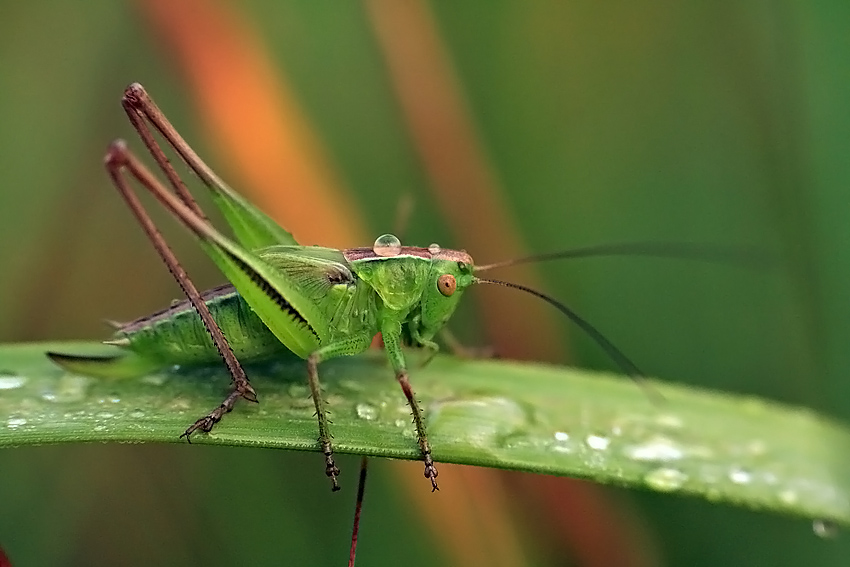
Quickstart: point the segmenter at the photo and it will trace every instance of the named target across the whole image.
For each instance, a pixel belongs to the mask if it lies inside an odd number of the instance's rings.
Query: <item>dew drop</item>
[[[681,428],[683,425],[682,419],[679,416],[667,414],[663,414],[656,417],[656,423],[659,425],[670,428]]]
[[[656,490],[664,492],[670,492],[679,489],[687,480],[687,475],[681,471],[672,468],[665,467],[654,470],[645,475],[644,480],[648,486]]]
[[[592,449],[601,451],[605,450],[609,447],[610,443],[610,439],[601,436],[593,435],[588,435],[586,439],[586,444]]]
[[[7,427],[10,429],[15,429],[28,423],[25,418],[9,418],[7,421]]]
[[[562,431],[557,431],[554,435],[555,442],[552,446],[552,448],[555,452],[567,454],[573,453],[576,449],[575,443],[571,443],[569,434]]]
[[[749,483],[752,479],[752,475],[748,471],[741,469],[733,469],[729,474],[729,478],[733,483],[738,484],[745,484]]]
[[[378,409],[370,404],[360,403],[356,407],[356,413],[358,418],[370,421],[377,419],[378,415]]]
[[[44,401],[62,403],[76,402],[84,399],[93,380],[87,377],[70,374],[65,374],[59,379],[54,388],[45,391],[40,395]]]
[[[154,373],[145,376],[140,379],[140,381],[146,384],[154,386],[162,386],[168,380],[168,376],[163,373]]]
[[[145,412],[140,409],[136,409],[131,412],[130,412],[129,416],[132,418],[137,419],[141,418],[145,416]]]
[[[361,392],[365,389],[361,382],[354,380],[350,380],[344,379],[339,381],[339,385],[343,388],[350,391],[357,392]]]
[[[391,234],[384,234],[377,238],[373,246],[373,252],[380,257],[393,257],[399,255],[402,247],[400,240],[395,236]]]
[[[669,461],[682,459],[684,455],[682,450],[674,445],[672,441],[664,437],[657,437],[641,445],[631,446],[624,450],[625,455],[630,458],[639,461]]]
[[[102,411],[103,412],[98,412],[95,417],[99,419],[110,419],[116,416],[114,414],[110,412]]]
[[[834,522],[822,519],[815,519],[812,524],[813,531],[815,535],[821,538],[827,539],[836,537],[838,534],[838,525]]]
[[[428,250],[430,254],[435,255],[440,253],[441,252],[441,248],[437,243],[433,243],[429,245]]]
[[[94,431],[101,432],[106,430],[107,428],[106,426],[101,424],[102,425],[95,425],[93,428]]]
[[[290,384],[287,390],[289,396],[294,399],[303,398],[307,398],[310,394],[308,387],[304,385],[300,384]]]
[[[519,432],[527,423],[527,412],[515,401],[509,398],[490,396],[477,396],[473,397],[444,400],[430,404],[429,431],[436,435],[462,436],[466,442],[480,446],[490,447]]]
[[[0,390],[16,389],[22,386],[27,382],[27,378],[13,373],[9,373],[0,371]]]
[[[798,500],[798,496],[796,492],[790,489],[781,491],[778,495],[779,499],[784,503],[788,505],[792,505],[796,504]]]

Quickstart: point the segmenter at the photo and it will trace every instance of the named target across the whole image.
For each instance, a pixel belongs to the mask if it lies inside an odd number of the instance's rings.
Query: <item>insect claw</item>
[[[249,385],[246,390],[240,392],[241,397],[250,402],[255,403],[259,403],[258,400],[257,395],[253,388],[252,389]]]
[[[432,493],[439,490],[436,480],[438,472],[431,457],[430,453],[424,455],[425,467],[424,476],[430,480],[432,485]]]
[[[198,422],[197,422],[185,430],[178,438],[185,438],[190,445],[192,443],[191,439],[191,435],[197,430],[199,426]]]

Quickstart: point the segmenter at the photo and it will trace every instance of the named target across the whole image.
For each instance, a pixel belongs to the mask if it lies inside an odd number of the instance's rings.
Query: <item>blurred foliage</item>
[[[784,259],[777,273],[760,273],[682,262],[602,259],[540,266],[546,289],[587,317],[651,374],[801,404],[847,420],[850,416],[850,301],[850,253],[848,192],[850,132],[850,4],[835,2],[756,2],[587,4],[586,2],[434,2],[434,13],[480,136],[528,249],[540,251],[607,241],[658,240],[756,244]],[[134,5],[107,1],[72,4],[54,1],[3,4],[0,26],[0,257],[0,341],[104,337],[103,319],[128,319],[164,305],[179,292],[108,184],[99,163],[108,140],[133,136],[118,103],[124,85],[143,82],[188,140],[238,188],[210,139],[171,54]],[[0,451],[0,542],[16,565],[342,564],[348,544],[353,491],[331,495],[312,455],[213,447],[90,446]],[[356,3],[262,2],[239,3],[284,75],[336,170],[375,235],[390,229],[399,195],[411,193],[416,206],[407,241],[463,247],[437,209],[401,116],[367,13]],[[668,565],[840,565],[849,553],[847,538],[820,541],[804,523],[686,499],[611,491],[612,513],[635,526],[649,555]],[[378,460],[372,470],[361,535],[361,560],[369,564],[458,564],[442,547],[441,522],[422,520],[390,467]],[[579,561],[531,500],[512,502],[528,564],[561,565]],[[200,286],[214,285],[220,278],[183,233],[166,222],[163,230]],[[609,368],[610,364],[587,339],[573,332],[575,360],[583,366]],[[458,334],[475,343],[474,308],[458,313]],[[469,249],[480,262],[500,259],[499,250]],[[497,301],[533,302],[506,292]],[[357,459],[341,463],[353,478]],[[502,484],[515,488],[526,479],[507,478]],[[444,486],[460,469],[445,469]]]

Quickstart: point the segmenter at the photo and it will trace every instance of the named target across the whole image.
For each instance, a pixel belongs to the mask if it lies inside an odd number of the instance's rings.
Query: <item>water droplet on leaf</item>
[[[658,491],[669,492],[677,490],[684,484],[688,477],[684,472],[672,468],[664,467],[656,469],[645,475],[644,480],[648,486]]]
[[[753,476],[747,471],[742,469],[736,469],[731,470],[729,474],[729,478],[733,483],[738,484],[746,484],[750,482]]]
[[[368,421],[372,421],[376,419],[378,415],[378,409],[371,405],[363,403],[359,403],[356,407],[356,413],[358,418],[363,419]]]
[[[15,429],[27,423],[27,419],[18,417],[20,418],[9,418],[7,421],[7,427],[10,429]]]
[[[23,386],[26,382],[28,378],[15,374],[15,373],[0,371],[0,390],[15,389]]]
[[[595,435],[588,435],[586,439],[587,445],[592,449],[601,451],[607,449],[610,444],[610,439],[601,436]]]
[[[834,522],[822,519],[815,519],[812,525],[814,534],[819,537],[824,538],[835,538],[838,534],[838,525]]]

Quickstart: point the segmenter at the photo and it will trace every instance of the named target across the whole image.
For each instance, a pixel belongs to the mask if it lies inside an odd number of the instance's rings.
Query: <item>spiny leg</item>
[[[318,364],[321,360],[321,354],[317,351],[309,356],[307,360],[308,372],[308,381],[315,407],[318,424],[319,434],[318,442],[325,457],[326,467],[326,475],[332,480],[332,490],[337,492],[340,488],[337,478],[340,472],[333,459],[333,450],[331,442],[331,436],[329,431],[327,413],[322,395],[318,374]]]
[[[198,420],[180,436],[188,438],[197,429],[207,432],[221,419],[224,414],[232,410],[236,400],[241,397],[253,402],[257,401],[256,394],[238,360],[233,353],[225,337],[214,320],[196,288],[163,238],[126,179],[125,172],[135,179],[158,199],[173,210],[183,207],[184,211],[193,214],[186,204],[178,200],[164,187],[155,178],[127,148],[123,142],[114,142],[110,147],[105,158],[105,166],[115,186],[142,227],[144,231],[201,318],[228,370],[232,379],[233,390],[215,410]],[[193,222],[203,224],[203,220],[194,215]]]
[[[329,359],[361,352],[367,349],[371,341],[371,337],[367,332],[351,337],[343,341],[327,345],[314,352],[307,358],[308,376],[308,381],[315,407],[319,433],[318,443],[325,457],[327,477],[331,478],[333,491],[339,490],[337,478],[340,472],[335,463],[333,457],[332,436],[329,429],[330,420],[328,419],[319,379],[318,364]]]
[[[412,413],[413,421],[417,432],[418,442],[425,466],[424,476],[430,480],[432,485],[432,492],[438,490],[438,486],[436,480],[438,473],[431,454],[431,448],[427,438],[423,416],[422,412],[411,385],[400,343],[401,329],[399,324],[391,323],[381,328],[386,352],[395,371],[396,378],[402,389]]]

